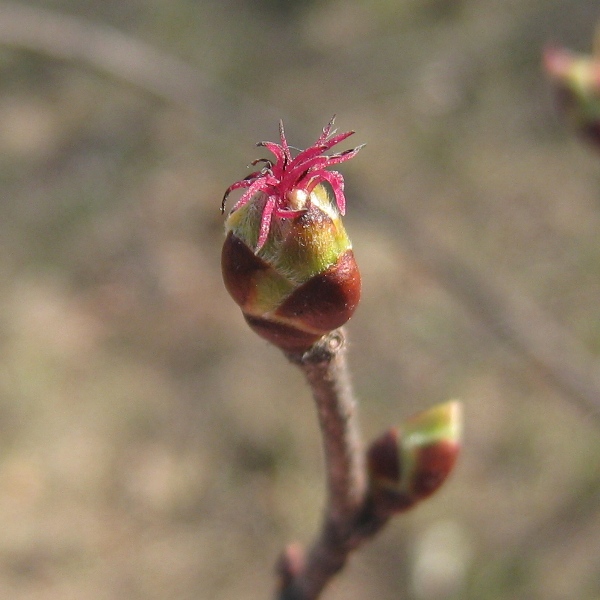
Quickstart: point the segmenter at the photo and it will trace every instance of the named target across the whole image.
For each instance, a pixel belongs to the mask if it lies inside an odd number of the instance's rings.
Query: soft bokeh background
[[[398,520],[359,554],[323,597],[329,600],[421,600],[466,599],[591,600],[600,598],[600,442],[598,417],[562,389],[487,318],[465,300],[481,282],[502,282],[498,290],[534,301],[550,321],[571,332],[592,357],[600,351],[600,155],[573,138],[558,118],[540,68],[540,52],[548,40],[588,52],[600,11],[595,0],[252,0],[42,0],[16,4],[0,2],[0,353],[0,597],[16,600],[255,600],[271,597],[274,561],[286,542],[309,542],[318,525],[323,503],[322,456],[313,405],[299,373],[275,350],[252,334],[221,285],[219,266],[223,222],[218,208],[225,187],[246,174],[258,140],[277,139],[277,120],[283,116],[292,145],[311,144],[334,112],[341,130],[356,129],[355,142],[369,145],[345,166],[349,229],[363,273],[363,302],[349,327],[351,358],[365,436],[369,439],[416,411],[454,396],[465,400],[465,446],[457,471],[439,494]],[[430,256],[467,266],[479,277],[450,287]]]

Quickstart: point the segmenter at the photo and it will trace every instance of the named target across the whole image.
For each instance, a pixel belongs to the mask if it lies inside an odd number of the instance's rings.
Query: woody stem
[[[281,589],[277,600],[313,600],[317,598],[327,583],[344,565],[349,554],[366,536],[360,530],[360,521],[365,509],[367,494],[367,482],[364,451],[358,427],[357,404],[351,388],[346,356],[345,334],[341,328],[323,338],[302,355],[288,355],[289,360],[300,367],[311,387],[316,404],[323,440],[328,496],[322,528],[306,558],[295,572],[291,567],[287,569],[284,555]]]

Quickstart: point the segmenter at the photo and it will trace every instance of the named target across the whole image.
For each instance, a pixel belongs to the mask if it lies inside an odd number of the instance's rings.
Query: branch
[[[288,354],[289,360],[300,367],[311,387],[316,404],[323,438],[328,494],[327,505],[321,530],[305,560],[296,546],[290,547],[283,555],[279,566],[280,588],[277,598],[281,600],[313,600],[317,598],[327,583],[346,563],[349,553],[379,530],[387,521],[387,517],[378,517],[369,510],[368,490],[364,451],[359,431],[356,402],[351,388],[346,359],[345,335],[341,328],[327,335],[303,355]]]
[[[288,358],[302,369],[311,387],[317,406],[323,440],[327,477],[328,499],[322,527],[306,559],[299,546],[291,546],[283,553],[278,566],[279,582],[278,600],[316,600],[329,581],[344,567],[351,552],[382,529],[393,516],[408,510],[437,491],[452,470],[459,452],[462,426],[462,413],[460,401],[449,401],[420,412],[403,422],[400,427],[390,429],[371,443],[365,453],[359,434],[355,400],[351,389],[346,362],[344,332],[339,329],[326,335],[304,354],[287,354]]]

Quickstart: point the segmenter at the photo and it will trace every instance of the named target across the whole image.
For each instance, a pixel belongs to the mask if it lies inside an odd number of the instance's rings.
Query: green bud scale
[[[228,195],[235,189],[246,189],[228,216],[226,222],[226,238],[222,253],[222,272],[226,288],[241,310],[250,327],[261,336],[287,352],[304,352],[324,335],[341,326],[351,317],[360,299],[360,275],[355,261],[351,243],[342,222],[345,206],[343,178],[339,172],[324,170],[329,166],[350,160],[361,147],[326,156],[324,152],[354,133],[334,134],[332,119],[315,144],[293,158],[280,123],[281,145],[268,142],[258,143],[274,154],[276,160],[259,159],[251,164],[265,163],[263,168],[229,187],[223,199],[223,208]]]

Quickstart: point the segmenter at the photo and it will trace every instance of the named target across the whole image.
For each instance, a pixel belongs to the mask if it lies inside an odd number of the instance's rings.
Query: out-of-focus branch
[[[552,384],[585,413],[600,419],[600,363],[570,331],[558,323],[512,284],[504,281],[498,273],[490,271],[483,274],[475,267],[446,247],[421,223],[398,207],[381,206],[382,226],[394,226],[393,236],[451,293],[498,338],[509,346],[541,371],[548,382]]]
[[[238,115],[242,115],[245,122],[264,128],[282,116],[281,111],[258,102],[247,95],[240,95],[210,80],[199,70],[189,63],[113,27],[40,7],[27,6],[11,2],[0,2],[0,45],[37,53],[54,59],[80,64],[133,86],[163,101],[195,112],[201,110],[221,127],[232,126]]]
[[[75,16],[60,14],[50,10],[2,1],[0,5],[0,44],[46,55],[57,59],[85,64],[137,86],[167,101],[179,104],[193,105],[202,96],[205,83],[197,70],[185,63],[143,42],[104,24],[100,25]]]
[[[234,104],[222,87],[218,89],[191,65],[111,27],[45,9],[3,1],[0,5],[0,45],[41,53],[54,58],[83,64],[127,82],[167,102],[196,110],[200,107],[214,117],[224,112],[230,117],[241,113],[245,122],[266,123],[271,121],[275,108],[256,103],[248,97],[236,98],[240,110],[230,109]],[[584,410],[600,418],[600,368],[598,362],[573,334],[559,325],[524,295],[489,273],[481,274],[443,246],[413,218],[403,213],[400,208],[383,205],[380,210],[393,212],[385,223],[393,222],[396,235],[400,229],[403,245],[454,295],[498,337],[543,371],[547,379]],[[226,117],[219,122],[231,124]]]

